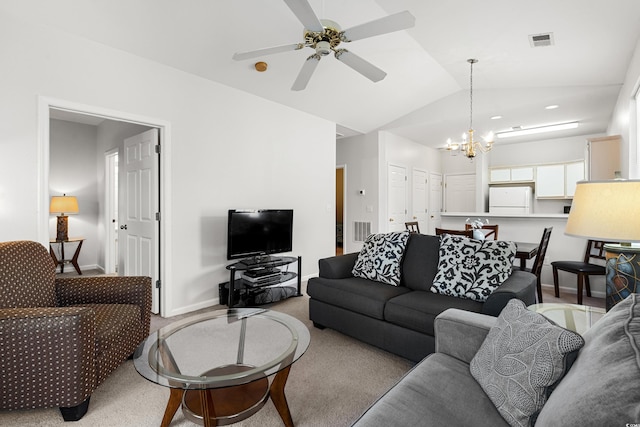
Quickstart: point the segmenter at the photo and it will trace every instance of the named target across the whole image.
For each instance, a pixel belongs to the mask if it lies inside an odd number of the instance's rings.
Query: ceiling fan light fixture
[[[331,52],[331,46],[330,42],[326,41],[323,40],[316,43],[315,49],[317,54],[321,56],[326,56],[330,54]]]

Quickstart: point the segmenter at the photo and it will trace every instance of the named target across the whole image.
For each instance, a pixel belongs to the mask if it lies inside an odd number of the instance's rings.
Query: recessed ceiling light
[[[548,110],[556,109],[560,106],[559,105],[555,105],[555,104],[553,105],[549,105],[544,108]]]
[[[502,118],[502,116],[500,115],[494,115],[496,116],[492,116],[491,119],[493,120],[497,120]]]

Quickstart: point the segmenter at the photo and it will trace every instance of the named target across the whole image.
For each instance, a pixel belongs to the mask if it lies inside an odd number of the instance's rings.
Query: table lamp
[[[68,240],[68,216],[65,214],[75,214],[79,212],[77,199],[73,196],[67,196],[64,193],[63,196],[52,196],[50,204],[50,214],[58,214],[57,219],[57,226],[56,241],[64,241]]]
[[[621,242],[617,244],[606,244],[606,307],[607,311],[630,294],[640,292],[640,246],[630,244],[640,242],[640,180],[609,180],[607,181],[580,181],[577,185],[565,231],[567,235],[609,242]]]

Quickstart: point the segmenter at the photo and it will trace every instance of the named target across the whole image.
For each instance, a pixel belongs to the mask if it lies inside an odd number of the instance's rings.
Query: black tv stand
[[[281,261],[283,257],[274,257],[269,255],[263,254],[265,255],[258,255],[242,259],[240,263],[250,267],[272,263]]]
[[[297,278],[297,288],[289,287],[280,288],[290,290],[286,297],[293,296],[302,296],[301,287],[301,256],[295,257],[290,256],[276,257],[263,255],[258,258],[263,262],[253,262],[257,257],[249,257],[249,264],[245,263],[247,259],[231,264],[226,267],[230,272],[229,282],[221,283],[219,287],[220,304],[226,304],[230,308],[237,306],[250,306],[258,304],[263,304],[266,302],[255,302],[255,296],[268,290],[268,288]],[[289,265],[297,261],[297,272],[281,271],[278,267]],[[255,276],[255,281],[250,281],[243,277],[236,278],[236,272],[251,272],[248,276]]]

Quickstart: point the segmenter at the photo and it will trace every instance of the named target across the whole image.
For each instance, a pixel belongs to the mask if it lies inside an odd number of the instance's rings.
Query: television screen
[[[262,210],[228,210],[228,233],[227,258],[232,259],[288,252],[292,251],[293,219],[293,209],[264,209]]]

